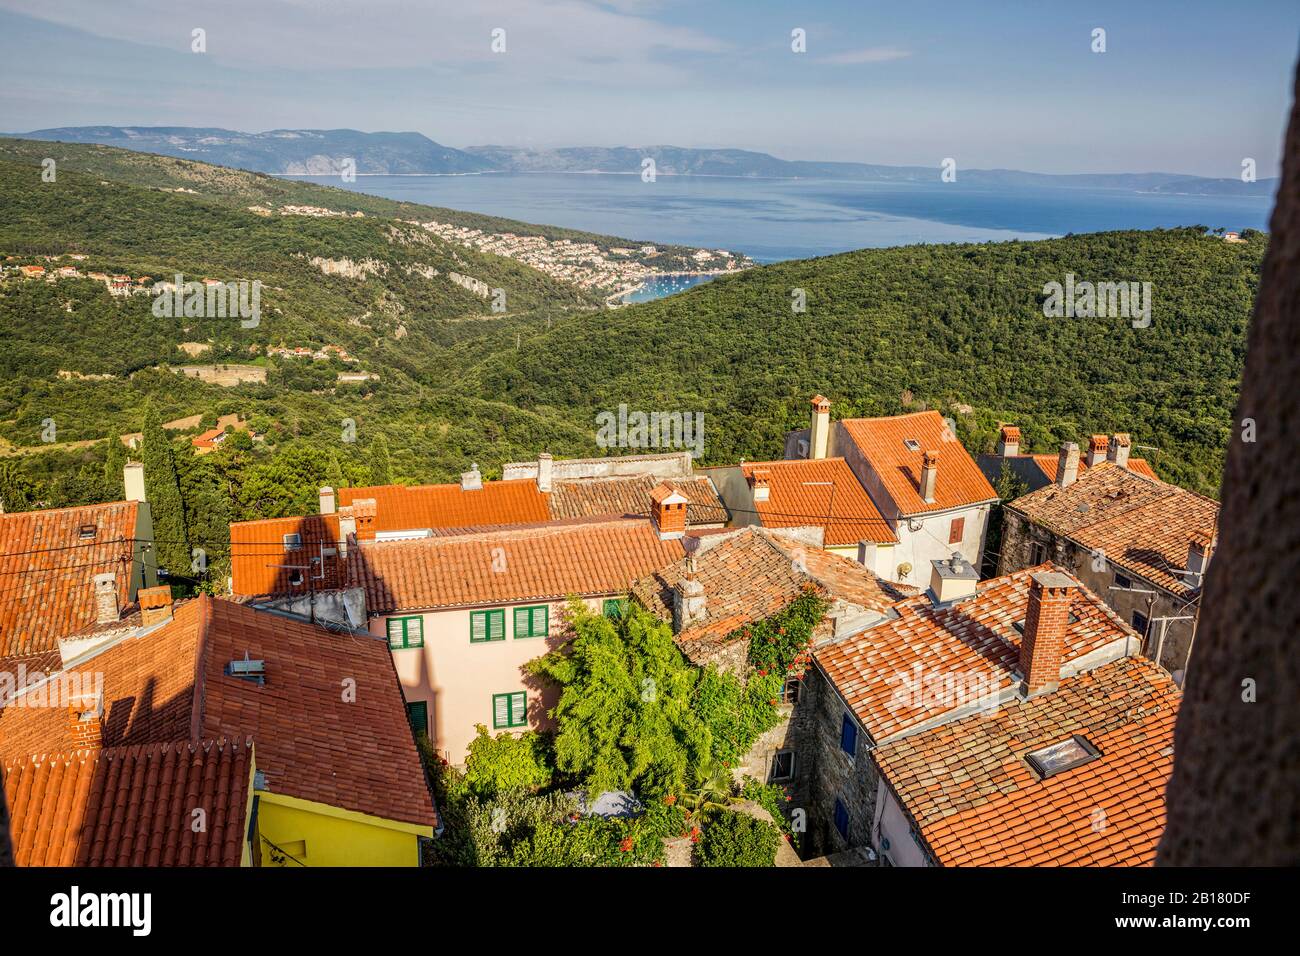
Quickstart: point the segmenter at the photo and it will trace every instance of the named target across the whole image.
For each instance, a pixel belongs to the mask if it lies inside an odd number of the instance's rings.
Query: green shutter
[[[525,692],[518,692],[510,695],[511,713],[511,726],[521,726],[525,725],[527,721],[526,710],[526,696]]]
[[[514,609],[514,634],[516,639],[523,637],[532,637],[532,630],[530,620],[530,609],[521,607]]]
[[[532,632],[533,636],[547,636],[549,632],[549,607],[545,605],[533,608],[532,615],[533,623]]]
[[[423,647],[423,632],[422,628],[423,618],[418,616],[406,619],[406,647]]]
[[[403,645],[402,640],[403,632],[402,619],[398,618],[390,618],[387,622],[387,630],[388,642],[391,648],[401,648]]]
[[[408,718],[414,731],[418,733],[428,733],[428,706],[426,701],[418,701],[407,704]]]
[[[510,694],[500,694],[493,697],[493,718],[494,728],[504,728],[510,725]]]
[[[492,611],[488,613],[488,641],[499,641],[505,639],[505,614],[504,610]]]
[[[483,642],[487,640],[487,612],[471,612],[471,642]]]

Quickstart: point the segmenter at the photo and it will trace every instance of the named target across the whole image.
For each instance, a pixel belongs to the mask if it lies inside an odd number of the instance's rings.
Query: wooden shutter
[[[529,632],[531,636],[545,636],[548,631],[548,607],[544,605],[532,609],[531,616],[531,626]]]
[[[402,619],[396,618],[390,618],[387,622],[387,635],[390,648],[398,648],[402,647],[403,624]]]
[[[510,695],[506,694],[495,695],[493,700],[494,706],[494,727],[499,728],[510,726]]]
[[[526,696],[525,692],[518,692],[510,695],[511,715],[511,726],[517,726],[526,723]]]
[[[530,612],[530,608],[514,608],[514,634],[516,638],[531,636]]]
[[[487,612],[471,612],[471,642],[479,642],[487,640],[488,635],[487,618]]]
[[[488,640],[493,641],[503,640],[505,636],[505,614],[504,610],[487,612],[488,636]]]
[[[950,544],[961,543],[964,533],[964,517],[952,519],[950,527]]]
[[[406,619],[406,647],[423,647],[422,617],[415,617]]]

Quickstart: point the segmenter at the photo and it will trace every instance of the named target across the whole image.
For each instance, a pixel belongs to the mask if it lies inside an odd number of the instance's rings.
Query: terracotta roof
[[[1059,454],[1034,454],[1029,456],[1012,456],[1016,457],[1030,457],[1038,466],[1048,482],[1055,482],[1057,476],[1059,460]],[[1144,458],[1129,458],[1126,467],[1131,471],[1156,480],[1157,476],[1152,467]],[[1088,466],[1086,460],[1081,456],[1079,463],[1080,474],[1087,470]]]
[[[907,515],[937,511],[995,500],[998,496],[973,459],[950,431],[938,411],[927,411],[892,417],[840,420],[844,433],[866,460],[901,513]],[[934,503],[926,503],[919,492],[923,453],[936,451],[940,453]],[[915,449],[907,446],[909,440],[916,443]]]
[[[955,721],[879,747],[873,756],[883,776],[911,817],[934,858],[943,865],[968,866],[1070,865],[1075,866],[1152,865],[1165,820],[1165,789],[1172,771],[1174,728],[1181,695],[1169,676],[1149,660],[1131,656],[1062,681],[1057,690],[1025,701],[1015,700],[991,712]],[[1069,739],[1080,734],[1101,753],[1097,759],[1042,779],[1024,759],[1028,753]]]
[[[1186,595],[1192,592],[1184,578],[1171,573],[1171,569],[1186,569],[1189,543],[1193,535],[1217,528],[1218,504],[1208,498],[1155,479],[1145,477],[1105,461],[1084,472],[1066,489],[1052,484],[1007,503],[1006,507],[1057,534],[1070,538],[1089,550],[1103,552],[1107,561],[1175,594]]]
[[[767,472],[769,495],[767,501],[755,501],[754,507],[763,526],[770,528],[820,526],[825,530],[824,543],[828,546],[854,545],[861,541],[881,543],[897,543],[897,537],[843,458],[745,463],[740,468],[747,481],[757,468]]]
[[[116,574],[119,607],[129,602],[138,506],[136,502],[116,502],[80,507],[0,514],[0,656],[33,654],[57,649],[57,639],[96,622],[94,576],[111,571]],[[81,538],[82,528],[95,528],[93,537]]]
[[[116,639],[79,665],[52,678],[71,682],[74,675],[103,675],[105,747],[252,736],[257,742],[257,767],[264,772],[270,791],[393,820],[431,826],[437,821],[406,715],[403,698],[386,641],[368,636],[337,634],[301,621],[204,596],[175,605],[171,622]],[[14,758],[67,749],[70,742],[63,708],[10,706],[0,711],[0,758]],[[267,662],[264,686],[224,674],[227,663],[246,656]],[[355,702],[343,702],[344,680],[356,681]]]
[[[673,590],[693,571],[696,581],[702,586],[705,599],[705,615],[703,620],[679,631],[675,638],[690,661],[702,665],[716,658],[736,629],[774,615],[810,589],[829,599],[839,599],[880,613],[914,590],[882,581],[868,569],[847,558],[804,544],[792,537],[753,527],[746,528],[701,539],[693,555],[662,568],[638,581],[632,591],[637,601],[662,619],[673,620]]]
[[[225,740],[196,743],[173,742],[7,758],[3,764],[4,792],[10,808],[16,863],[21,866],[239,866],[247,828],[246,815],[252,766],[252,739],[240,742]],[[205,826],[196,832],[193,826],[195,809],[203,809]]]
[[[350,585],[365,586],[369,611],[379,613],[411,609],[500,604],[533,600],[559,600],[571,595],[623,594],[640,577],[683,556],[683,539],[661,541],[646,519],[611,520],[389,542],[367,542],[349,559]]]
[[[232,590],[237,595],[258,595],[299,592],[343,587],[344,573],[338,557],[325,554],[325,549],[337,549],[339,538],[338,514],[237,522],[230,525]],[[321,559],[309,569],[302,571],[303,581],[301,585],[290,584],[294,571],[284,565],[308,565],[314,559]],[[303,546],[295,550],[285,550],[284,536],[298,534]]]
[[[814,658],[875,741],[882,742],[965,705],[974,704],[1013,685],[1013,674],[1018,672],[1021,635],[1014,625],[1025,621],[1032,569],[980,583],[975,595],[947,606],[935,607],[927,593],[892,605],[898,619],[886,620],[850,638],[817,648]],[[1095,595],[1080,585],[1069,608],[1073,619],[1066,634],[1062,658],[1063,669],[1087,654],[1129,637],[1133,632]],[[963,682],[949,693],[933,693],[936,688],[959,679]],[[1041,569],[1061,570],[1049,564]]]
[[[433,528],[447,528],[528,523],[547,520],[550,516],[544,497],[533,480],[518,479],[507,481],[484,481],[480,490],[464,491],[459,483],[416,486],[395,485],[337,489],[339,506],[348,506],[359,500],[373,499],[375,503],[374,530],[378,532]]]
[[[648,516],[651,492],[660,484],[667,486],[687,499],[687,524],[725,524],[729,516],[719,497],[711,479],[705,476],[686,478],[661,478],[650,475],[640,476],[580,479],[553,482],[552,491],[544,495],[551,519],[609,516]]]

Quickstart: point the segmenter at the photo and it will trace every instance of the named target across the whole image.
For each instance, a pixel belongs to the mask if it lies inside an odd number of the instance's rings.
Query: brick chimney
[[[1108,458],[1108,440],[1107,436],[1099,434],[1095,434],[1090,437],[1086,462],[1089,468]]]
[[[96,624],[102,624],[117,622],[120,617],[120,612],[115,573],[110,571],[94,575],[93,581],[96,616]]]
[[[678,539],[684,537],[686,528],[686,513],[687,499],[682,495],[665,484],[660,484],[651,492],[651,520],[660,540]]]
[[[938,451],[926,451],[923,455],[923,461],[920,479],[920,493],[923,500],[927,503],[934,503],[937,483],[937,472],[939,457]]]
[[[464,491],[481,490],[482,486],[482,479],[478,465],[474,463],[469,471],[461,474],[461,489]]]
[[[819,394],[811,399],[812,412],[810,429],[808,458],[812,460],[823,459],[827,457],[830,427],[830,400]]]
[[[1062,488],[1069,487],[1077,479],[1079,468],[1079,446],[1073,442],[1065,442],[1061,446],[1058,458],[1056,484]]]
[[[155,587],[141,589],[138,593],[142,625],[147,626],[171,619],[173,602],[170,585],[160,585]]]
[[[538,491],[542,493],[551,493],[553,485],[553,456],[549,453],[540,453],[538,457],[537,484]]]
[[[1019,427],[1012,425],[1003,425],[1000,430],[997,451],[999,457],[1008,457],[1018,455],[1021,441],[1021,433]]]
[[[1078,586],[1074,579],[1062,572],[1034,572],[1030,577],[1030,591],[1019,656],[1019,668],[1022,675],[1021,696],[1028,697],[1055,690],[1059,682],[1070,604]]]
[[[339,555],[340,559],[346,559],[348,553],[349,539],[357,535],[357,523],[354,513],[354,506],[341,506],[338,510],[338,523],[339,527],[338,534],[339,539],[338,544]]]
[[[1131,444],[1130,435],[1126,433],[1115,433],[1110,439],[1107,459],[1120,466],[1127,468]]]
[[[749,482],[753,492],[753,500],[757,502],[770,500],[770,470],[765,468],[756,468],[751,471]]]
[[[71,697],[68,706],[68,727],[73,749],[99,751],[103,746],[103,700],[102,691]]]
[[[143,464],[139,462],[127,462],[123,469],[125,501],[146,502],[146,496]]]
[[[1217,543],[1214,533],[1212,529],[1203,529],[1192,534],[1188,547],[1187,569],[1190,573],[1184,579],[1189,588],[1200,588]]]
[[[335,490],[329,486],[322,486],[319,491],[319,512],[322,516],[336,513],[336,503]]]
[[[374,540],[377,509],[376,498],[354,499],[352,507],[357,541],[368,540]]]

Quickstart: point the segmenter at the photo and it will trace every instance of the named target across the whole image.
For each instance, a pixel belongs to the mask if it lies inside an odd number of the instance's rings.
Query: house
[[[44,275],[46,271],[43,266],[35,265],[24,265],[19,267],[20,272],[24,278],[38,278]]]
[[[979,583],[973,566],[958,556],[933,563],[929,591],[896,603],[887,619],[853,636],[817,648],[800,704],[815,713],[817,749],[807,782],[810,850],[830,854],[865,846],[883,865],[1151,865],[1163,823],[1163,791],[1172,770],[1172,735],[1180,693],[1166,673],[1138,655],[1138,637],[1111,609],[1076,578],[1049,564]]]
[[[1078,445],[1067,442],[1062,448],[1055,482],[1005,504],[999,572],[1004,574],[1050,560],[1070,570],[1099,595],[1143,636],[1143,653],[1169,671],[1181,687],[1192,651],[1202,580],[1213,553],[1217,536],[1218,504],[1213,500],[1132,470],[1107,459],[1080,471]]]
[[[39,672],[57,661],[58,640],[91,626],[112,626],[130,612],[140,590],[157,584],[157,568],[150,508],[145,498],[143,465],[129,462],[124,469],[126,500],[89,506],[7,513],[0,508],[0,589],[6,597],[0,603],[0,673]]]
[[[173,606],[164,587],[146,603],[138,626],[63,648],[66,658],[45,680],[0,700],[0,752],[19,865],[107,865],[414,866],[420,863],[421,840],[433,837],[438,821],[387,647],[366,633],[328,631],[296,619],[205,596]]]
[[[206,454],[214,450],[224,441],[229,429],[236,431],[249,431],[249,425],[236,413],[218,417],[215,427],[206,431],[191,439],[191,444],[197,454]]]
[[[846,637],[887,617],[894,602],[915,593],[914,589],[888,583],[857,562],[822,547],[820,527],[770,529],[752,526],[739,529],[704,533],[688,541],[688,555],[642,578],[632,587],[632,599],[672,626],[677,645],[690,662],[699,667],[713,666],[746,678],[749,648],[744,628],[780,614],[804,595],[812,592],[827,602],[827,608],[812,634],[815,646]],[[756,742],[732,773],[739,782],[746,774],[765,782],[789,782],[791,795],[806,806],[808,776],[803,763],[813,764],[815,721],[803,718],[809,711],[801,707],[801,680],[794,676],[786,680],[779,705],[782,720]]]
[[[1000,480],[1004,466],[1032,492],[1056,480],[1060,457],[1058,453],[1044,454],[1021,453],[1021,430],[1013,425],[1002,425],[1000,431],[996,454],[981,454],[978,458],[979,467],[987,479],[995,485]],[[1130,457],[1131,439],[1127,433],[1117,433],[1110,436],[1095,434],[1090,437],[1087,455],[1079,457],[1077,469],[1081,472],[1095,464],[1107,460],[1136,473],[1154,479],[1158,477],[1150,463],[1144,459]]]
[[[785,458],[816,461],[828,458],[843,458],[898,539],[896,545],[876,557],[876,569],[884,578],[905,583],[922,583],[930,563],[957,551],[968,561],[978,564],[983,552],[990,509],[999,500],[995,491],[943,418],[934,410],[896,416],[830,421],[830,401],[819,394],[813,398],[811,427],[787,435]],[[887,557],[894,566],[886,569],[879,563]]]

